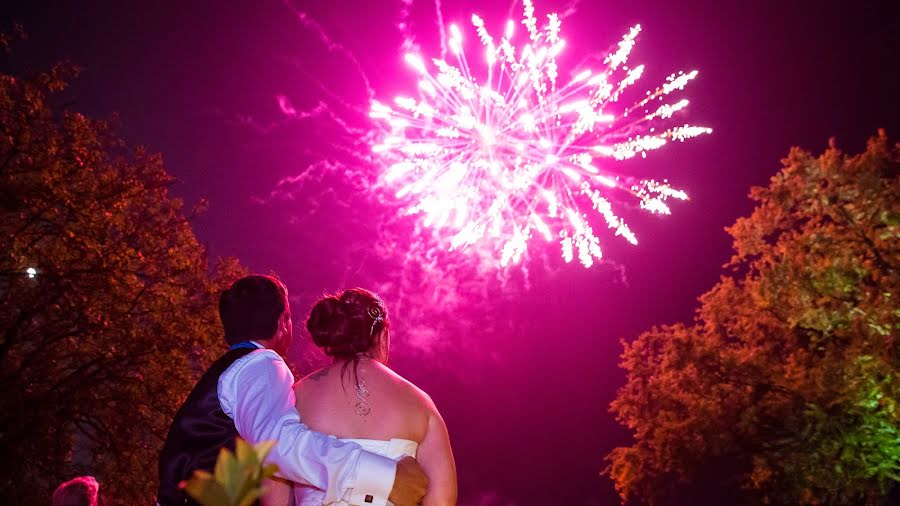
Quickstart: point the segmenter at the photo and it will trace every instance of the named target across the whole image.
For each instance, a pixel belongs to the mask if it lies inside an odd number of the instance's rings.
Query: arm
[[[231,417],[239,434],[250,443],[272,440],[277,441],[266,462],[278,464],[281,476],[289,480],[308,484],[325,491],[327,502],[344,500],[356,504],[362,504],[366,495],[388,497],[394,484],[397,464],[393,460],[364,451],[356,444],[339,442],[320,433],[311,431],[301,422],[294,405],[295,399],[292,387],[293,376],[281,357],[269,350],[257,350],[236,361],[219,378],[218,391],[220,404],[224,412]]]
[[[282,478],[277,478],[273,477],[263,481],[264,494],[259,501],[259,506],[293,506],[294,502],[294,497],[292,483]]]
[[[429,415],[427,431],[425,437],[418,447],[417,458],[430,481],[427,492],[422,502],[422,506],[451,506],[456,504],[457,498],[457,482],[456,469],[446,424],[435,407]]]

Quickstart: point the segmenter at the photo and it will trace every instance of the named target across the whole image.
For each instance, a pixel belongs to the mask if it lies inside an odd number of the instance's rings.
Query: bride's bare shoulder
[[[376,366],[382,375],[396,387],[400,391],[407,395],[410,400],[420,405],[425,409],[430,411],[434,408],[434,404],[431,398],[427,393],[412,382],[408,380],[389,367],[379,362]]]

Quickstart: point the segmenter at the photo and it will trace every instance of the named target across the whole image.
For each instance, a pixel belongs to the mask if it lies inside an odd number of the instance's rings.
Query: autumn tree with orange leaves
[[[173,181],[159,156],[127,145],[107,122],[94,120],[59,105],[59,95],[75,72],[71,65],[58,65],[29,79],[0,74],[0,414],[0,461],[3,467],[0,496],[19,504],[47,504],[56,485],[79,474],[97,475],[108,504],[150,504],[156,490],[158,453],[174,413],[206,365],[222,351],[221,331],[215,307],[219,290],[243,272],[236,261],[222,261],[210,268],[205,249],[196,239],[181,201],[169,193]]]
[[[795,147],[768,186],[751,190],[756,209],[727,230],[733,238],[735,253],[721,281],[701,298],[694,324],[656,327],[626,345],[621,365],[627,372],[627,381],[610,407],[620,421],[634,432],[634,444],[612,451],[607,471],[624,501],[634,499],[651,504],[695,504],[712,501],[722,504],[883,504],[900,483],[900,234],[900,153],[882,131],[861,155],[849,156],[832,144],[820,158]]]

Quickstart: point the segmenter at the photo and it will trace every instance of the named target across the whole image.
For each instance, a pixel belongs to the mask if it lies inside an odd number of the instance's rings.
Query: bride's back
[[[353,361],[338,361],[303,378],[295,386],[297,408],[304,423],[314,430],[342,438],[357,438],[382,440],[405,439],[421,443],[427,431],[429,419],[433,410],[433,405],[426,394],[377,360],[362,358],[354,369]]]
[[[430,480],[429,489],[421,504],[425,506],[447,506],[455,503],[457,487],[455,466],[446,425],[431,399],[422,391],[384,365],[389,350],[390,326],[385,305],[378,296],[364,289],[347,289],[340,294],[323,296],[311,309],[306,326],[314,343],[334,360],[333,364],[302,379],[294,387],[300,419],[313,430],[340,438],[353,440],[367,450],[399,460],[405,456],[414,456]],[[321,491],[298,485],[295,489],[297,499],[316,501],[321,495]],[[277,487],[273,487],[264,504],[279,504]]]

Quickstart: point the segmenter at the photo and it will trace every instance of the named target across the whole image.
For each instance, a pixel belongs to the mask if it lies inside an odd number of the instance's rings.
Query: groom
[[[326,491],[326,502],[344,501],[353,505],[386,504],[384,499],[401,506],[419,503],[427,490],[428,480],[414,459],[408,457],[400,462],[362,450],[356,443],[344,443],[308,429],[301,421],[295,407],[295,398],[292,388],[295,379],[282,358],[292,340],[292,327],[286,287],[277,280],[267,276],[254,275],[240,279],[221,295],[219,306],[220,317],[230,349],[206,371],[175,416],[160,456],[158,504],[162,506],[196,504],[177,486],[199,469],[211,471],[221,447],[234,448],[235,437],[239,436],[251,443],[272,440],[278,441],[266,460],[279,466],[279,475],[291,481],[309,484]]]

